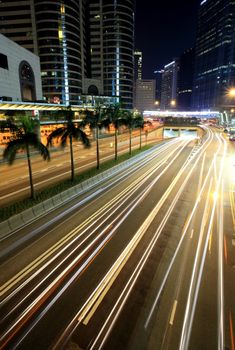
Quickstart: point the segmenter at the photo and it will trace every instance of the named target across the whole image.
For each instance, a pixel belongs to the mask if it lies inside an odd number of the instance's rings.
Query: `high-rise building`
[[[142,79],[140,80],[136,80],[136,86],[135,90],[136,96],[135,103],[135,107],[138,111],[142,112],[145,110],[152,110],[154,109],[155,97],[155,88],[156,84],[155,80],[150,80]]]
[[[142,52],[138,50],[135,50],[134,53],[134,81],[138,80],[136,79],[141,80],[142,78],[142,67],[143,59]]]
[[[116,96],[122,103],[124,108],[133,108],[134,57],[134,24],[135,0],[89,0],[89,11],[90,55],[90,72],[91,78],[100,79],[103,84],[104,94],[108,96]]]
[[[194,60],[194,50],[195,49],[191,48],[187,50],[180,56],[179,61],[178,83],[178,91],[177,104],[177,108],[183,110],[190,110],[191,108],[191,104],[193,85]]]
[[[154,72],[156,84],[155,99],[155,107],[158,108],[160,107],[161,103],[161,98],[162,82],[162,75],[164,72],[164,70],[158,70],[154,71]]]
[[[134,38],[134,24],[135,0],[55,0],[46,2],[42,0],[21,0],[17,2],[10,0],[0,1],[0,32],[25,48],[40,56],[43,95],[48,101],[75,104],[79,102],[79,96],[84,92],[93,94],[103,94],[107,96],[115,96],[122,102],[124,107],[131,108],[133,103]]]
[[[193,94],[193,107],[196,109],[202,109],[217,108],[231,104],[229,93],[230,89],[235,86],[235,4],[234,0],[202,0],[200,6],[199,11],[197,37],[196,43],[195,66],[195,72]]]
[[[0,2],[0,33],[6,36],[10,39],[37,55],[38,55],[37,38],[36,29],[36,25],[34,13],[34,1],[30,0],[21,0],[14,2],[9,0],[5,0]]]
[[[83,58],[82,60],[83,48],[83,44],[82,13],[82,1],[75,1],[73,0],[46,2],[42,0],[34,0],[35,6],[35,19],[36,23],[38,48],[41,64],[42,83],[44,95],[52,102],[54,98],[58,98],[61,102],[68,103],[76,103],[78,100],[78,95],[82,93]]]
[[[44,97],[51,102],[74,103],[78,102],[78,96],[82,91],[82,76],[84,73],[84,55],[83,10],[84,0],[70,0],[62,1],[58,0],[47,2],[40,0],[22,1],[14,2],[7,0],[0,3],[1,18],[0,27],[0,32],[25,48],[39,55],[41,64],[41,73],[43,92]]]
[[[164,69],[162,74],[161,93],[161,108],[164,109],[173,109],[177,107],[177,83],[179,66],[178,65],[178,60],[175,60],[164,66]]]

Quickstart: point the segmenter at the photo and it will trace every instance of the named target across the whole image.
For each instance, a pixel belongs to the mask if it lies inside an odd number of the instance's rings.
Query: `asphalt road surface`
[[[235,238],[234,234],[235,214],[233,181],[235,162],[232,157],[234,146],[229,144],[222,134],[209,130],[200,145],[190,138],[179,138],[156,146],[146,153],[146,157],[91,191],[75,199],[71,203],[7,237],[2,241],[0,255],[2,261],[1,288],[1,349],[165,349],[234,349],[235,297]]]
[[[32,150],[31,164],[32,163],[33,180],[35,191],[40,190],[66,179],[70,179],[71,171],[69,147],[65,147],[63,150],[59,147],[55,147],[51,149],[51,161],[44,161],[44,159]],[[1,182],[0,183],[0,206],[2,207],[21,199],[29,197],[30,193],[29,181],[29,177],[26,157],[23,154],[19,154],[15,162],[11,165],[8,165],[5,161],[0,163]],[[89,149],[85,149],[80,142],[74,142],[74,156],[75,174],[78,174],[88,169],[96,166],[96,148],[95,141],[91,141],[91,146]],[[100,139],[100,159],[101,163],[114,158],[114,138],[113,136]],[[129,146],[129,133],[118,135],[118,155],[128,151]],[[142,132],[142,145],[149,143],[155,142],[162,139],[162,129],[158,129],[149,133],[147,139]],[[139,131],[134,131],[132,145],[133,149],[139,148]]]

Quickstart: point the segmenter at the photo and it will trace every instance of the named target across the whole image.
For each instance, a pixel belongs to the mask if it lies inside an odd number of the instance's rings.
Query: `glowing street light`
[[[176,105],[176,100],[171,100],[170,105],[173,107],[177,106]]]
[[[157,106],[159,106],[159,101],[157,99],[155,102],[156,107]]]
[[[235,97],[235,88],[231,88],[228,93],[230,97]]]

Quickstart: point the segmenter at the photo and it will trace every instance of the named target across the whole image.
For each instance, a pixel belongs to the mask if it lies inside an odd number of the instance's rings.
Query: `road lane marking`
[[[210,234],[208,247],[209,253],[210,255],[211,253],[212,239],[212,231]]]
[[[47,181],[52,181],[60,177],[70,174],[70,170],[54,176],[49,179],[46,179],[34,184],[35,188],[36,187],[43,184],[49,182]],[[23,192],[31,188],[29,187],[31,186],[27,186],[25,187],[20,189],[13,192],[11,192],[6,195],[0,197],[0,200],[13,196],[18,193]],[[160,154],[168,150],[168,148],[169,148],[176,143],[175,141],[172,143],[164,144],[164,146],[162,146],[157,150],[156,155]],[[85,168],[94,165],[92,164],[96,164],[96,160],[84,165],[80,165],[79,167],[75,167],[75,170]],[[108,155],[110,156],[103,157],[100,159],[104,161],[113,157],[112,155]],[[29,176],[25,176],[20,178],[24,179],[28,177]],[[125,151],[121,151],[118,153],[125,153]],[[171,156],[173,152],[171,152],[170,155]],[[48,170],[51,170],[51,168],[48,168]],[[56,165],[54,168],[56,169]],[[65,164],[69,162],[64,163]]]
[[[190,239],[192,239],[193,238],[194,230],[193,228],[191,231]]]
[[[233,224],[234,230],[235,228],[235,216],[234,203],[234,199],[233,194],[231,188],[233,186],[230,186],[229,195],[230,201],[231,215],[232,213]]]
[[[209,237],[212,227],[213,220],[214,220],[217,202],[216,198],[214,198],[209,225],[206,235],[206,239],[202,253],[201,262],[199,260],[199,252],[200,246],[198,245],[196,256],[194,262],[193,272],[190,284],[190,289],[188,295],[186,308],[184,320],[182,330],[180,343],[179,350],[187,349],[188,348],[196,306],[198,298],[199,289],[201,284],[202,277],[206,256],[207,248]],[[224,143],[223,156],[221,160],[220,166],[220,170],[218,175],[218,179],[216,183],[217,193],[221,184],[222,188],[220,206],[220,219],[218,232],[219,238],[219,251],[218,255],[219,257],[218,261],[219,265],[218,280],[219,280],[218,285],[218,349],[224,349],[224,322],[223,317],[224,305],[223,300],[224,300],[223,277],[223,261],[221,258],[223,252],[223,193],[222,170],[224,169],[224,160],[226,155],[227,149]],[[197,273],[197,277],[194,272],[198,263],[200,263],[200,267]],[[218,154],[220,147],[216,153]],[[210,186],[209,189],[210,192]]]
[[[226,236],[224,236],[224,254],[226,263],[226,265],[228,260],[227,247],[227,243]]]
[[[37,258],[31,263],[13,277],[2,286],[0,288],[0,296],[7,292],[11,288],[31,271],[37,267],[41,263],[51,255],[57,251],[70,240],[75,236],[76,238],[78,231],[84,229],[86,225],[91,224],[92,220],[97,218],[100,214],[100,212],[102,217],[106,213],[107,215],[106,209],[110,207],[114,204],[117,204],[117,200],[122,199],[124,194],[129,192],[134,186],[140,184],[140,178],[136,180],[126,188],[108,203],[101,208],[88,219],[70,232],[53,246]],[[153,172],[160,168],[162,162],[161,162],[149,169],[147,177],[150,177]],[[164,169],[156,179],[155,177],[154,183],[159,179],[164,172]],[[146,180],[146,173],[141,176],[142,181],[145,177]],[[99,189],[97,192],[101,191],[103,189]],[[169,154],[172,155],[173,151]],[[85,233],[86,229],[82,232]],[[169,155],[165,156],[169,158]],[[174,157],[172,161],[174,161]],[[164,157],[163,160],[164,162]]]
[[[208,170],[207,174],[204,178],[202,186],[200,190],[200,192],[197,198],[192,211],[190,215],[190,219],[188,223],[188,226],[186,226],[184,231],[179,242],[172,259],[166,273],[157,295],[154,301],[148,316],[145,323],[144,328],[147,329],[159,299],[167,280],[175,260],[184,239],[190,223],[191,222],[199,203],[199,200],[203,192],[208,181],[211,170],[212,170],[213,162],[212,162]],[[208,142],[207,146],[205,145],[204,149],[205,151],[210,144],[211,144],[212,140],[211,134],[210,133],[210,138]],[[197,165],[197,159],[195,163],[194,165]],[[201,158],[199,157],[198,161]]]
[[[184,233],[185,227],[188,227],[188,224],[190,217],[191,214],[190,213],[187,217],[187,218],[184,225],[182,233],[183,231]]]
[[[235,350],[235,343],[234,336],[233,325],[231,312],[230,310],[229,317],[230,330],[231,344],[231,350]]]
[[[176,299],[173,304],[171,315],[169,324],[172,325],[173,325],[175,315],[178,302]]]
[[[104,298],[113,283],[131,255],[134,250],[140,241],[153,220],[169,195],[177,182],[180,176],[178,174],[167,190],[163,195],[155,207],[143,223],[133,238],[103,279],[100,284],[97,288],[93,293],[90,298],[79,313],[77,320],[79,323],[82,322],[86,325],[89,321]],[[181,171],[186,170],[182,167]],[[171,161],[167,167],[171,165]],[[182,191],[183,185],[180,190]],[[186,182],[188,180],[186,177]]]

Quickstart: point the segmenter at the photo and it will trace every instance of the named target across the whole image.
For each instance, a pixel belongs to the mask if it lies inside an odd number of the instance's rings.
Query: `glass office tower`
[[[231,104],[229,92],[235,85],[235,2],[232,0],[204,0],[200,3],[198,22],[198,28],[196,44],[195,65],[195,69],[193,95],[193,109],[206,109],[221,108]]]
[[[78,103],[78,96],[82,91],[82,76],[84,72],[84,0],[49,1],[35,0],[13,2],[9,0],[0,1],[0,32],[22,46],[40,56],[43,96],[50,102],[70,104]]]
[[[52,102],[56,102],[55,98],[64,103],[76,103],[78,100],[78,96],[82,91],[82,66],[81,53],[82,49],[81,44],[81,30],[80,26],[81,16],[81,1],[72,0],[60,1],[49,1],[35,0],[35,15],[37,31],[37,37],[38,47],[41,64],[42,83],[44,95]]]
[[[134,54],[134,24],[135,0],[89,0],[89,10],[90,16],[89,20],[90,46],[91,78],[101,79],[103,83],[104,94],[108,96],[117,96],[122,103],[124,108],[133,108]]]

